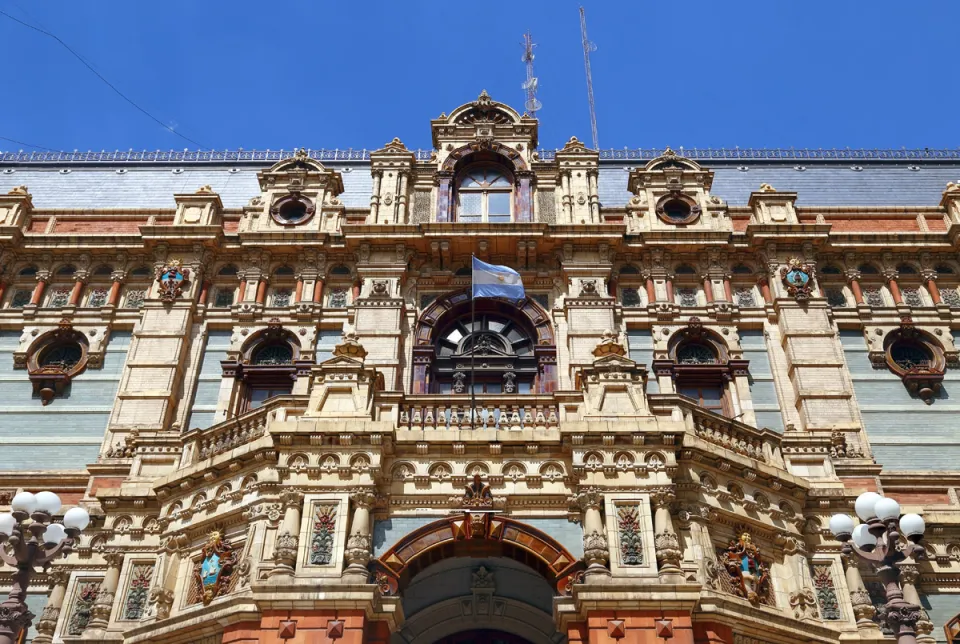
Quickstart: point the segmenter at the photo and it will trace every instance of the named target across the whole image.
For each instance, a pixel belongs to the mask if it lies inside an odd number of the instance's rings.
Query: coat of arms
[[[182,268],[180,260],[173,260],[157,272],[157,281],[160,285],[160,299],[165,302],[171,302],[182,294],[182,289],[189,284],[190,269],[186,268]]]
[[[759,549],[752,541],[751,535],[747,532],[743,532],[737,540],[731,541],[723,554],[726,568],[732,579],[735,591],[754,604],[758,604],[767,595],[769,584],[768,569],[762,560]]]
[[[812,294],[812,290],[813,268],[796,258],[791,258],[786,267],[781,267],[780,272],[781,280],[786,287],[789,295],[797,300],[805,300],[810,298]]]
[[[202,558],[196,569],[195,576],[200,587],[203,604],[207,605],[220,594],[227,590],[236,560],[236,556],[230,545],[219,531],[212,531],[209,536],[207,541],[202,550]]]

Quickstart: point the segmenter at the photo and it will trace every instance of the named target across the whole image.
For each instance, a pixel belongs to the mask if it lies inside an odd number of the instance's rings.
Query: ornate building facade
[[[925,517],[927,559],[900,563],[903,592],[921,605],[920,642],[948,641],[948,622],[960,612],[960,458],[958,346],[960,335],[960,155],[934,152],[595,151],[573,138],[556,152],[538,149],[538,122],[485,95],[431,121],[433,150],[411,151],[396,139],[377,151],[185,153],[9,154],[0,156],[0,512],[18,490],[50,489],[95,517],[72,554],[35,578],[28,601],[37,617],[25,641],[154,643],[463,642],[738,644],[880,642],[892,639],[882,619],[883,592],[873,570],[843,556],[826,523],[864,491],[880,491]],[[528,296],[522,301],[479,300],[470,315],[470,255],[519,270]]]

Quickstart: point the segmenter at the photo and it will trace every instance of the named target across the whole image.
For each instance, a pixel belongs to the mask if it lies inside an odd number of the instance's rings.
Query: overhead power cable
[[[28,147],[53,152],[60,152],[62,151],[49,148],[20,141],[6,137],[0,136],[0,140],[8,141],[9,142]]]
[[[128,97],[95,69],[82,57],[61,39],[53,33],[25,22],[1,10],[0,14],[13,21],[25,27],[52,38],[65,48],[94,74],[118,95],[139,111],[165,129],[179,137],[202,149],[208,147],[184,135],[165,123],[159,119]]]

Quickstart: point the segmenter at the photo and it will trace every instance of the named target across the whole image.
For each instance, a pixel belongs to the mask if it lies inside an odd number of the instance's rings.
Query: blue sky
[[[56,34],[138,104],[205,148],[376,148],[397,135],[410,147],[430,147],[429,120],[487,90],[494,99],[523,106],[522,34],[529,28],[537,44],[536,71],[541,83],[541,147],[558,147],[573,134],[589,143],[590,133],[577,2],[542,0],[518,2],[393,2],[201,0],[130,1],[0,0],[0,10]],[[959,147],[955,2],[834,1],[699,2],[584,0],[590,37],[598,46],[592,60],[601,147]],[[198,147],[167,131],[121,99],[59,44],[0,15],[0,36],[7,47],[6,94],[0,105],[0,136],[55,149],[177,149]],[[0,139],[0,150],[21,148]]]

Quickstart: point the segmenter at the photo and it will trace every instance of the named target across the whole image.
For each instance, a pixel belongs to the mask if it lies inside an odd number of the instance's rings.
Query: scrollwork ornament
[[[810,298],[812,294],[812,285],[814,274],[814,269],[797,258],[791,258],[786,267],[781,267],[779,273],[782,282],[786,288],[789,295],[798,301],[806,300]]]

